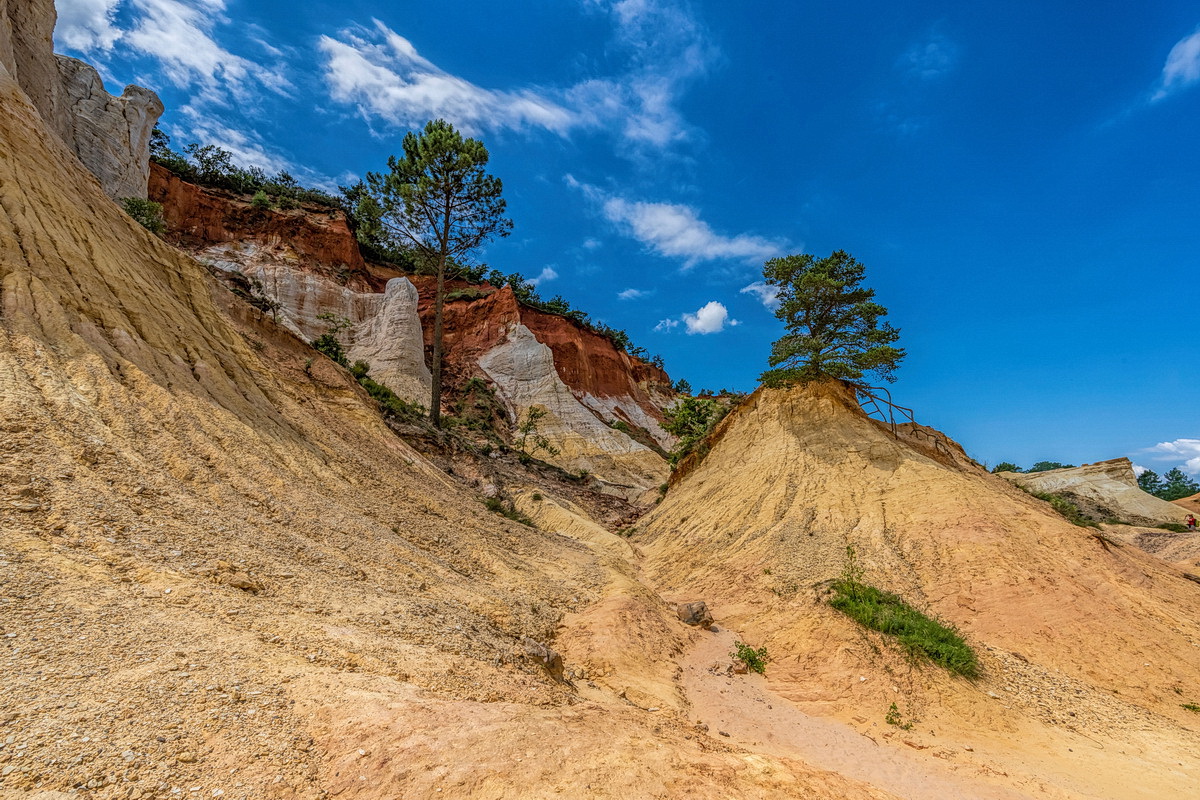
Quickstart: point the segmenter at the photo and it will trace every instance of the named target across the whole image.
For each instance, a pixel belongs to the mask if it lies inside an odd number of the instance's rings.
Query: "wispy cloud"
[[[1158,101],[1170,95],[1188,88],[1200,81],[1200,27],[1198,29],[1175,44],[1169,53],[1161,75],[1158,87],[1152,96],[1152,101]]]
[[[411,42],[375,19],[373,29],[360,28],[342,32],[340,39],[322,35],[317,45],[327,59],[325,75],[332,97],[339,102],[355,104],[364,115],[384,118],[399,126],[416,127],[432,117],[445,118],[472,134],[490,128],[520,129],[538,127],[563,135],[587,121],[577,112],[569,109],[539,90],[500,91],[484,88],[444,71],[422,56]]]
[[[81,52],[110,51],[123,33],[114,23],[115,11],[121,0],[57,0],[56,6],[58,15],[54,36],[60,46]]]
[[[763,305],[767,309],[773,312],[779,308],[780,302],[779,297],[780,287],[766,284],[764,281],[757,281],[741,289],[740,293],[754,295]]]
[[[581,191],[600,208],[603,217],[625,235],[639,242],[658,255],[683,260],[682,268],[686,271],[705,261],[732,260],[756,263],[778,255],[785,249],[783,243],[751,234],[725,235],[717,233],[700,216],[696,208],[681,204],[632,200],[609,194],[594,186],[580,182],[568,175],[565,182]]]
[[[628,288],[618,293],[618,298],[624,300],[629,300],[642,298],[649,293],[646,291],[633,288]]]
[[[679,110],[679,101],[689,85],[708,71],[717,53],[686,3],[669,0],[585,0],[585,8],[610,14],[614,26],[613,49],[621,55],[622,67],[616,75],[591,77],[571,85],[552,87],[485,87],[450,72],[421,55],[414,43],[378,20],[320,38],[318,47],[325,57],[325,79],[334,100],[356,106],[363,116],[411,128],[433,117],[442,117],[472,134],[487,130],[546,131],[565,137],[578,130],[609,130],[621,140],[620,150],[639,153],[647,148],[661,150],[691,137],[692,131]]]
[[[959,46],[954,42],[935,30],[919,41],[912,44],[901,57],[898,65],[908,76],[925,81],[935,80],[948,74],[956,67],[959,60]]]

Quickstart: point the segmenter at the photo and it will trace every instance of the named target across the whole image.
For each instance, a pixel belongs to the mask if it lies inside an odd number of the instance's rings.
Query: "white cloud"
[[[668,332],[679,326],[681,324],[679,320],[673,319],[662,319],[654,328],[654,330],[660,332]]]
[[[701,218],[695,208],[680,204],[633,201],[617,197],[608,197],[602,207],[605,218],[613,223],[627,235],[643,244],[661,256],[682,259],[685,271],[704,261],[731,259],[752,262],[761,261],[780,254],[781,244],[754,235],[744,234],[729,236],[718,234]]]
[[[1151,99],[1155,102],[1173,93],[1187,88],[1200,81],[1200,28],[1195,32],[1176,43],[1170,51],[1163,69],[1159,87]]]
[[[773,312],[779,308],[780,304],[779,295],[780,291],[780,287],[767,284],[762,281],[757,281],[739,290],[742,294],[752,294],[769,310]]]
[[[685,272],[704,261],[733,260],[757,262],[779,255],[783,249],[783,243],[748,234],[729,236],[718,234],[701,218],[696,208],[680,204],[634,201],[608,194],[597,187],[581,182],[568,174],[564,179],[568,185],[583,192],[585,196],[600,206],[603,216],[625,235],[639,242],[661,256],[682,259]]]
[[[539,274],[539,275],[527,281],[536,287],[537,287],[544,283],[557,279],[559,275],[552,267],[546,266]]]
[[[1136,477],[1140,477],[1148,468],[1135,463],[1131,466]]]
[[[637,299],[646,296],[647,292],[633,288],[628,288],[618,293],[618,298],[624,300]]]
[[[718,301],[710,301],[695,312],[682,314],[682,321],[686,327],[686,331],[689,335],[718,333],[722,331],[726,325],[733,326],[740,324],[737,320],[730,319],[727,308]]]
[[[115,11],[121,0],[57,0],[56,6],[58,14],[55,35],[56,43],[65,48],[85,52],[110,50],[122,34],[113,21]]]
[[[1186,471],[1193,474],[1200,474],[1200,439],[1182,438],[1167,442],[1160,442],[1142,453],[1158,461],[1183,462],[1181,466]]]
[[[202,143],[215,145],[231,153],[232,161],[242,167],[259,167],[271,175],[285,170],[302,179],[309,185],[320,182],[320,176],[307,175],[284,157],[270,150],[266,143],[256,134],[243,132],[222,123],[219,119],[202,108],[189,105],[180,109],[181,113],[188,121],[187,129],[192,136]]]
[[[603,243],[599,239],[593,238],[588,238],[583,242],[582,247],[587,250],[593,250],[602,247]]]

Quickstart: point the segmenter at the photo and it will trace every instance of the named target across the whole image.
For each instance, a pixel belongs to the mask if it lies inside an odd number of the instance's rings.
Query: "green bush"
[[[1155,527],[1177,533],[1186,533],[1190,530],[1185,525],[1178,523],[1164,523]]]
[[[530,527],[534,527],[533,521],[528,517],[516,509],[512,504],[497,497],[489,497],[484,500],[484,504],[487,509],[506,518]]]
[[[766,663],[770,660],[765,647],[755,649],[743,642],[735,641],[735,651],[729,655],[743,662],[749,670],[761,674],[765,674]]]
[[[862,573],[857,564],[853,547],[848,547],[846,566],[841,577],[832,584],[833,597],[829,601],[831,606],[868,628],[892,636],[912,655],[926,658],[956,674],[972,679],[980,674],[978,660],[973,650],[954,627],[924,614],[906,603],[897,595],[877,589],[861,582]]]
[[[1035,497],[1049,503],[1056,512],[1077,526],[1099,528],[1098,523],[1083,513],[1077,505],[1069,499],[1059,494],[1033,491],[1029,493]]]
[[[261,190],[256,191],[250,203],[252,207],[262,210],[267,210],[271,209],[273,204],[265,191]]]
[[[156,235],[161,236],[166,230],[166,225],[163,213],[163,206],[159,203],[145,199],[130,197],[121,200],[122,206],[128,215],[145,228]]]

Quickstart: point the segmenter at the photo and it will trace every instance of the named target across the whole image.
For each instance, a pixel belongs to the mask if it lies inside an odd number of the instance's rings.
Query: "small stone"
[[[730,737],[730,734],[724,731],[718,731],[718,732],[720,736],[726,737]]]
[[[198,759],[195,753],[190,751],[186,751],[177,755],[177,760],[181,763],[195,763]]]

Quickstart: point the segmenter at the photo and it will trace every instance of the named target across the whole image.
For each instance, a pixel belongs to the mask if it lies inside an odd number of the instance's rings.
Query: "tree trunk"
[[[446,259],[443,253],[439,259],[438,268],[438,276],[435,300],[435,318],[433,342],[432,386],[430,410],[430,418],[432,425],[436,428],[440,428],[441,377],[442,369],[443,341],[443,314],[445,290],[445,271]]]

